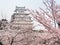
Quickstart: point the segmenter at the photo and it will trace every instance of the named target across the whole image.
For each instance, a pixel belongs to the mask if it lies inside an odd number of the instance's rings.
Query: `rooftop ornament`
[[[18,13],[26,11],[27,9],[24,8],[26,7],[20,7],[16,6],[16,8],[15,12],[19,12]]]

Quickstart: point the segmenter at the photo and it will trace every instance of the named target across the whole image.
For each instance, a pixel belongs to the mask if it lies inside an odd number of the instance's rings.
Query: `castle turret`
[[[5,30],[7,25],[8,25],[8,21],[5,19],[1,19],[0,22],[0,30]]]

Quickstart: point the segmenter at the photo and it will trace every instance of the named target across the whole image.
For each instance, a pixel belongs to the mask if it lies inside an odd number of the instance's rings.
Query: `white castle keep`
[[[28,11],[29,10],[24,7],[16,7],[16,8],[13,15],[12,14],[11,23],[11,27],[10,25],[11,29],[15,30],[24,29],[31,30],[32,28],[32,21],[30,16],[29,15],[31,14],[27,13]]]

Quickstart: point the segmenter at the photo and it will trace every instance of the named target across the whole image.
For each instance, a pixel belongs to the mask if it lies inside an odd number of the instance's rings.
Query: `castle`
[[[11,22],[11,29],[13,30],[17,29],[15,30],[24,29],[30,30],[29,29],[31,30],[32,28],[32,21],[30,15],[29,17],[30,14],[25,11],[27,11],[29,10],[24,8],[26,7],[16,7],[14,14],[12,15]]]
[[[33,24],[30,16],[29,17],[30,13],[27,13],[28,11],[29,10],[24,7],[17,7],[17,5],[13,15],[11,16],[11,20],[9,24],[7,20],[6,19],[2,19],[0,22],[0,30],[3,30],[7,28],[5,28],[6,26],[10,26],[9,28],[12,30],[24,30],[22,29],[28,30],[32,30],[32,28]],[[4,25],[5,25],[5,26],[4,28]],[[8,25],[7,25],[5,24],[7,24]]]

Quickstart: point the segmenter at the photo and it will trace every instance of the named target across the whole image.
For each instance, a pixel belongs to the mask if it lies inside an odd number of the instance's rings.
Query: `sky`
[[[26,8],[33,9],[38,9],[39,7],[43,7],[43,5],[42,0],[0,0],[0,19],[5,18],[9,20],[10,20],[11,16],[12,15],[14,11],[16,6],[25,6]],[[59,5],[60,1],[59,0],[56,0],[56,1]]]
[[[25,6],[27,8],[32,9],[36,9],[40,6],[39,3],[40,5],[42,1],[38,0],[0,0],[0,20],[3,16],[3,18],[8,18],[6,19],[10,20],[10,18],[14,11],[16,6]],[[2,15],[2,16],[1,17],[1,15]]]

